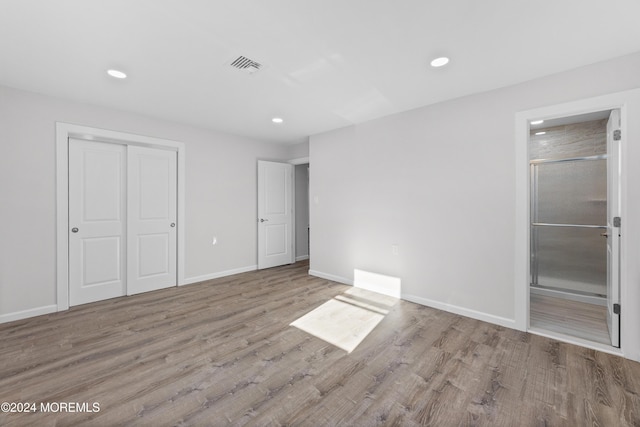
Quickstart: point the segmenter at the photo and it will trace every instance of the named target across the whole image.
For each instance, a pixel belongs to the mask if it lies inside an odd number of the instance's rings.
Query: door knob
[[[606,232],[604,232],[599,235],[603,237],[607,237],[610,235]]]
[[[262,219],[261,217],[260,221],[261,223],[264,222],[268,221],[268,219]]]
[[[76,233],[80,230],[76,227],[75,227],[70,230],[74,233]]]
[[[171,227],[175,227],[176,224],[175,223],[171,223],[170,225]]]

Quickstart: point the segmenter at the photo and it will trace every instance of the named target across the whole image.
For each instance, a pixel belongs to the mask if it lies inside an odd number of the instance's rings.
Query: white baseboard
[[[515,319],[510,319],[485,313],[470,309],[420,297],[403,293],[400,297],[404,300],[445,311],[479,320],[513,329],[517,329]]]
[[[296,262],[309,259],[309,255],[300,255],[302,256],[297,256],[295,259]]]
[[[377,273],[370,272],[357,269],[354,269],[354,286],[358,288],[392,297],[397,299],[401,298],[401,279],[397,277],[389,276]]]
[[[257,265],[252,265],[250,266],[242,267],[234,269],[198,276],[184,279],[186,280],[179,286],[192,284],[214,279],[257,270]]]
[[[58,311],[57,305],[49,305],[31,309],[0,315],[0,323],[5,323],[37,316],[53,313]]]
[[[510,319],[481,312],[474,310],[416,296],[402,293],[401,299],[411,302],[464,316],[513,329],[517,329],[515,319]],[[314,270],[309,270],[309,275],[353,286],[354,282],[353,280]]]
[[[324,279],[333,281],[344,284],[353,286],[353,282],[354,283],[352,279],[348,279],[330,274],[325,273],[314,270],[309,270],[308,273],[310,275]]]

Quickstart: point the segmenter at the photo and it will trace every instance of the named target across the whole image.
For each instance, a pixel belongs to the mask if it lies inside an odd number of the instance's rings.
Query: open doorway
[[[257,200],[258,210],[257,226],[258,230],[257,248],[258,270],[298,262],[308,262],[309,256],[309,162],[307,158],[293,160],[288,162],[258,161],[258,195]]]
[[[620,190],[619,186],[620,164],[620,110],[614,109],[564,117],[530,120],[528,146],[530,175],[530,227],[530,284],[529,288],[530,310],[529,321],[530,329],[559,334],[613,347],[620,347],[620,295],[619,286]]]
[[[310,237],[309,204],[309,163],[295,164],[295,175],[294,179],[295,183],[295,261],[304,261],[309,259],[310,247],[309,241]]]

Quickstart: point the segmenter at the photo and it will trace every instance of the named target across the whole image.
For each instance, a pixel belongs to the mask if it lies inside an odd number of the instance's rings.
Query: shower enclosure
[[[606,237],[607,223],[607,171],[606,152],[589,156],[575,156],[571,156],[558,159],[534,159],[530,160],[531,180],[531,286],[567,293],[602,299],[603,305],[606,298],[607,253]]]
[[[620,207],[619,202],[620,110],[611,110],[577,116],[549,120],[540,127],[541,120],[531,124],[529,142],[530,186],[530,324],[534,327],[618,347],[620,325],[619,272]]]

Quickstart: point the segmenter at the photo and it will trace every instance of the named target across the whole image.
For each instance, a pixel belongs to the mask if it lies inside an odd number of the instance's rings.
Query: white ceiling
[[[12,87],[148,115],[154,117],[266,140],[291,143],[301,141],[310,135],[453,98],[505,86],[630,53],[640,51],[640,0],[627,0],[271,0],[0,0],[0,84]],[[265,65],[263,70],[249,76],[227,65],[241,54]],[[436,70],[428,66],[431,59],[442,54],[451,57],[450,65]],[[111,66],[130,74],[124,82],[112,79],[104,73]],[[280,126],[270,122],[274,115],[285,118]]]

